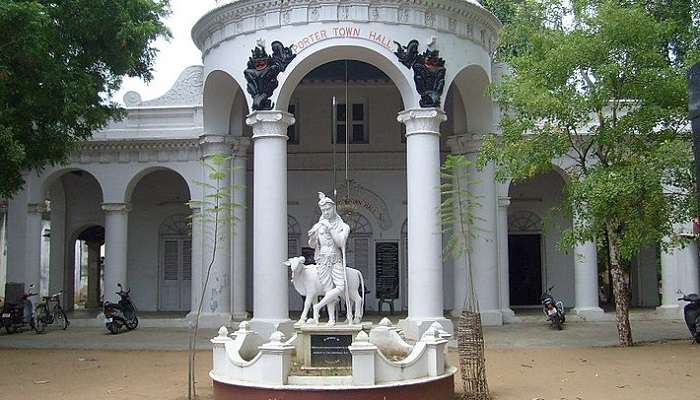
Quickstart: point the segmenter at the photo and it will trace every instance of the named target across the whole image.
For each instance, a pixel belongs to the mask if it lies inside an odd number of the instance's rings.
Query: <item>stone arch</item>
[[[123,197],[124,201],[128,202],[131,200],[134,190],[138,184],[143,178],[151,173],[158,171],[168,171],[177,175],[187,189],[188,200],[192,200],[192,195],[196,192],[192,186],[191,187],[192,182],[185,178],[180,172],[170,168],[162,166],[154,166],[152,167],[148,167],[141,170],[134,174],[129,180],[126,186]]]
[[[159,227],[159,235],[168,235],[191,236],[191,229],[189,221],[189,215],[180,213],[178,213],[165,218],[161,223]]]
[[[508,231],[511,233],[538,233],[542,231],[542,218],[535,213],[527,210],[521,210],[508,215]]]
[[[493,132],[496,128],[493,107],[493,100],[485,93],[491,80],[488,72],[484,70],[481,65],[472,64],[463,68],[456,74],[451,82],[446,82],[449,86],[446,94],[452,92],[454,87],[459,94],[459,96],[462,101],[463,110],[459,110],[455,108],[454,114],[458,114],[459,111],[463,111],[466,116],[464,123],[467,132],[481,135]]]
[[[499,184],[498,190],[499,192],[499,196],[506,197],[510,195],[512,188],[514,184],[528,182],[526,180],[519,182],[513,182],[513,179],[509,177]],[[556,162],[551,164],[551,172],[553,172],[560,178],[562,182],[562,186],[566,185],[570,181],[570,177],[563,166],[559,163]],[[543,174],[547,174],[549,171],[536,175],[528,179],[531,179]]]
[[[373,231],[372,225],[369,219],[360,212],[348,210],[349,211],[339,210],[338,212],[342,217],[344,222],[350,226],[350,234],[364,234],[371,235]]]
[[[72,167],[68,167],[55,170],[42,179],[39,192],[34,194],[34,196],[30,196],[30,203],[37,203],[46,200],[49,196],[49,192],[54,183],[67,173],[86,174],[93,180],[97,187],[101,201],[104,201],[104,190],[102,184],[95,173],[82,168]]]
[[[203,106],[204,132],[211,134],[220,134],[218,135],[230,134],[230,123],[234,104],[237,97],[242,95],[242,89],[238,82],[228,73],[221,70],[215,70],[208,73],[205,80],[203,88]],[[245,108],[249,108],[247,104]]]
[[[412,71],[400,65],[394,54],[387,49],[371,41],[363,41],[359,43],[349,43],[344,39],[329,39],[315,45],[307,50],[303,51],[288,65],[287,70],[279,75],[280,85],[272,98],[275,103],[275,109],[286,111],[295,88],[308,73],[317,67],[332,61],[347,59],[365,62],[378,68],[390,78],[399,91],[405,109],[418,107],[418,97],[413,85]]]

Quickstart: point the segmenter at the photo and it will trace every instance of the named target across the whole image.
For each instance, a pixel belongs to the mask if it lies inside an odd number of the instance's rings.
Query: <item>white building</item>
[[[482,135],[498,130],[499,112],[484,90],[504,72],[491,58],[501,24],[474,0],[285,1],[243,0],[220,6],[201,18],[191,33],[203,56],[203,66],[188,67],[169,91],[157,99],[144,101],[133,91],[124,96],[129,117],[95,134],[67,164],[28,174],[24,190],[8,202],[7,213],[7,281],[40,282],[43,221],[51,221],[48,257],[48,292],[65,289],[69,306],[81,274],[76,274],[76,254],[87,252],[83,277],[88,286],[87,307],[97,307],[100,289],[111,300],[117,281],[129,286],[140,311],[190,310],[199,297],[212,252],[211,223],[196,218],[190,227],[188,217],[201,211],[186,204],[203,198],[204,170],[200,161],[218,152],[231,156],[228,181],[236,208],[236,226],[222,230],[202,311],[206,325],[253,316],[253,326],[264,333],[289,324],[288,309],[300,309],[301,300],[291,287],[282,260],[305,252],[307,230],[317,219],[316,192],[336,193],[353,234],[347,263],[363,271],[369,291],[367,309],[376,310],[380,292],[409,314],[402,324],[413,337],[429,322],[463,306],[466,282],[464,261],[444,257],[438,216],[440,160],[452,152],[476,156]],[[562,229],[571,222],[555,218],[547,225],[548,209],[560,203],[564,161],[553,172],[516,185],[495,182],[493,168],[476,171],[471,191],[480,199],[479,217],[481,232],[472,244],[472,260],[480,307],[486,324],[501,324],[515,318],[511,306],[536,305],[542,290],[554,285],[554,295],[589,318],[599,317],[597,251],[591,243],[563,253],[556,247]],[[663,294],[659,304],[655,249],[639,257],[632,278],[634,305],[677,309],[675,289],[697,290],[697,252],[695,246],[661,255]],[[255,46],[263,46],[269,55],[275,40],[297,54],[277,77],[270,110],[254,110],[245,71]],[[418,52],[437,49],[446,69],[442,87],[429,85],[440,101],[438,107],[421,107],[413,70],[400,62],[395,41],[405,46],[412,40],[418,41]],[[104,242],[104,288],[100,288],[100,245]],[[338,100],[334,119],[332,97]],[[270,83],[263,78],[251,86]]]

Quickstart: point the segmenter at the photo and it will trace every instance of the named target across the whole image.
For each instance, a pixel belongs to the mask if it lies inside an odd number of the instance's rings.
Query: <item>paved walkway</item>
[[[189,328],[175,326],[157,327],[160,323],[155,323],[156,327],[147,323],[150,318],[142,318],[142,326],[136,330],[115,335],[109,334],[103,326],[75,326],[81,324],[73,324],[65,331],[48,328],[46,333],[38,335],[31,331],[10,335],[6,334],[4,330],[0,334],[0,348],[43,348],[66,349],[159,350],[187,350],[189,341]],[[523,322],[494,327],[484,327],[486,345],[492,347],[584,347],[615,346],[618,341],[615,321],[589,322],[574,319],[566,323],[563,331],[554,331],[537,313],[521,316]],[[684,323],[680,320],[660,320],[652,318],[654,314],[641,312],[634,312],[631,317],[634,342],[643,342],[688,339],[689,335]],[[201,329],[196,346],[201,349],[210,349],[209,338],[216,336],[216,329]],[[397,322],[400,316],[394,316],[391,321]],[[370,316],[370,320],[378,320],[378,316]],[[153,323],[162,320],[153,318]]]

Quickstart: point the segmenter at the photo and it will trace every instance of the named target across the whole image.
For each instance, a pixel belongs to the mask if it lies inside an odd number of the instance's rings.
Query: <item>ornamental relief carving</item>
[[[172,162],[195,161],[200,160],[199,139],[171,139],[162,141],[104,142],[88,142],[83,145],[80,151],[74,154],[71,161],[78,164],[99,163],[122,163],[145,162]]]
[[[203,79],[203,66],[189,66],[179,76],[175,83],[165,94],[155,99],[145,101],[141,101],[140,95],[136,92],[129,92],[125,95],[124,99],[126,106],[131,107],[168,106],[183,105],[198,105],[202,104]]]
[[[288,3],[271,0],[250,0],[232,2],[218,11],[204,17],[193,29],[193,37],[197,46],[206,54],[221,42],[242,34],[251,33],[259,29],[270,28],[279,21],[280,26],[307,22],[330,21],[351,21],[364,22],[368,21],[392,24],[404,24],[447,32],[469,40],[478,41],[474,36],[474,29],[488,32],[478,44],[487,47],[490,41],[495,42],[500,24],[491,14],[478,6],[468,2],[452,0],[388,0],[368,2],[364,1],[344,1],[339,4],[320,4],[314,1],[299,1],[293,3],[293,12]],[[235,24],[236,29],[226,29],[229,24]]]

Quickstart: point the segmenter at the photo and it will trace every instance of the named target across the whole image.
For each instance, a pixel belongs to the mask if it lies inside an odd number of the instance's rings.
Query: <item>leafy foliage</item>
[[[506,25],[499,47],[499,58],[511,65],[513,74],[492,88],[492,93],[506,113],[501,122],[503,137],[490,137],[483,146],[481,162],[495,161],[499,178],[511,177],[517,182],[549,170],[553,161],[563,157],[571,160],[567,185],[567,209],[581,217],[570,238],[579,241],[589,240],[609,222],[622,234],[622,256],[628,260],[644,245],[656,243],[671,232],[672,223],[689,221],[692,209],[692,171],[689,134],[686,121],[687,107],[686,66],[698,60],[698,49],[691,49],[687,39],[692,28],[679,29],[685,18],[674,19],[669,17],[683,14],[675,7],[682,2],[688,11],[690,2],[581,1],[525,1],[519,6],[511,24]]]
[[[480,220],[473,211],[479,207],[478,198],[469,191],[470,177],[470,172],[474,167],[473,163],[464,155],[450,154],[445,160],[441,168],[441,196],[440,213],[443,232],[447,234],[448,240],[445,246],[445,255],[460,256],[465,260],[468,280],[465,284],[467,288],[467,296],[464,301],[464,307],[474,311],[478,311],[478,305],[472,276],[470,254],[470,241],[477,236],[479,229],[478,224]]]
[[[515,5],[515,12],[500,39],[496,56],[512,68],[512,73],[490,89],[505,114],[501,121],[502,137],[490,136],[482,146],[481,163],[495,162],[498,178],[512,177],[515,183],[551,169],[553,161],[568,165],[564,209],[576,222],[563,238],[568,246],[605,234],[614,274],[621,279],[619,289],[627,286],[622,268],[644,245],[675,245],[661,240],[673,234],[673,224],[688,222],[695,213],[691,140],[687,122],[687,68],[699,60],[697,1],[545,0],[526,0]],[[629,296],[628,291],[622,290],[615,295],[619,296]]]
[[[195,352],[200,317],[210,278],[212,269],[216,259],[218,246],[222,245],[220,238],[220,233],[233,227],[237,220],[233,210],[243,206],[232,201],[231,192],[240,188],[236,185],[225,185],[230,170],[229,163],[232,157],[219,153],[214,153],[201,161],[207,180],[194,182],[203,189],[203,200],[191,200],[188,205],[193,208],[198,208],[199,212],[192,215],[193,219],[198,219],[204,227],[203,233],[210,236],[204,238],[211,243],[211,252],[205,275],[200,298],[197,304],[193,305],[197,309],[189,341],[188,374],[188,399],[196,399],[196,378],[195,374],[196,350]]]
[[[116,103],[103,100],[120,87],[123,76],[140,77],[149,81],[156,50],[151,44],[159,37],[169,37],[169,32],[161,21],[169,12],[169,2],[165,0],[67,0],[58,2],[45,0],[0,0],[0,164],[3,172],[0,176],[0,196],[8,197],[23,186],[22,171],[40,168],[46,165],[64,162],[81,141],[90,137],[94,131],[103,127],[110,118],[122,118],[123,112]]]

